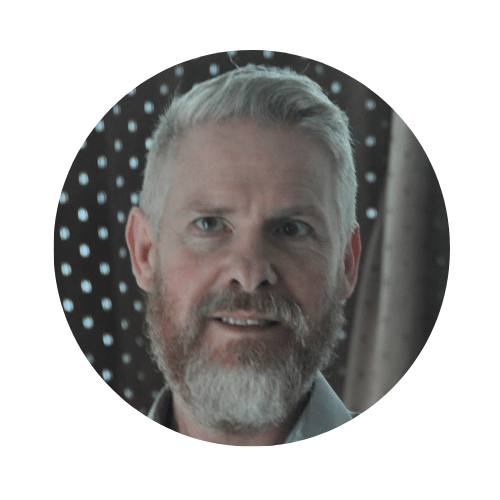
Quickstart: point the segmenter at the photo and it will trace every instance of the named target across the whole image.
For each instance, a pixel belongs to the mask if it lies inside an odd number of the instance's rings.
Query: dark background
[[[143,333],[143,298],[135,282],[124,237],[125,224],[129,210],[136,203],[142,184],[142,173],[152,131],[159,115],[169,103],[173,92],[185,93],[197,83],[245,64],[265,64],[288,68],[308,76],[320,84],[332,100],[348,113],[355,144],[355,157],[359,187],[357,213],[363,245],[367,246],[383,193],[390,135],[391,109],[383,100],[360,83],[337,70],[312,60],[288,54],[265,51],[239,51],[201,57],[157,74],[131,91],[107,112],[84,142],[73,163],[63,188],[56,218],[54,250],[56,279],[65,314],[76,340],[91,364],[114,391],[143,413],[147,412],[157,392],[163,384],[162,377],[150,359],[147,340]],[[448,228],[445,209],[438,181],[434,179],[430,195],[426,247],[428,293],[426,314],[429,336],[439,311],[445,291],[448,263]],[[337,361],[324,374],[341,398],[349,346],[349,322],[339,348]],[[352,319],[356,298],[355,293],[346,306],[347,320]],[[360,270],[364,270],[362,253]]]

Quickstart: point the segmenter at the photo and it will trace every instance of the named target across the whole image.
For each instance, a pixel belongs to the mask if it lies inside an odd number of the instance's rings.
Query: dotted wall
[[[152,141],[150,137],[158,116],[169,102],[174,91],[184,93],[198,83],[239,66],[249,64],[268,64],[292,69],[317,81],[337,104],[348,113],[355,142],[355,156],[358,173],[358,216],[363,240],[367,242],[375,219],[386,172],[391,110],[385,102],[364,86],[341,72],[312,60],[286,54],[267,51],[242,51],[216,54],[192,60],[158,74],[132,90],[109,110],[90,133],[76,156],[62,190],[55,226],[55,272],[64,312],[76,340],[90,363],[111,388],[141,412],[146,413],[163,382],[148,353],[148,342],[143,333],[143,297],[133,277],[124,235],[125,224],[130,208],[138,202],[146,153]],[[348,348],[348,327],[335,364],[326,376],[336,391],[341,394]],[[347,319],[351,317],[355,296],[346,307]],[[444,290],[446,275],[432,285]],[[429,307],[434,307],[436,317],[441,303],[437,298]],[[434,239],[447,232],[446,216],[445,223]]]

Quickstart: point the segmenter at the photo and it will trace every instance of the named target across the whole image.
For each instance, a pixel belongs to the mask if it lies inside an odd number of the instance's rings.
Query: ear
[[[344,283],[343,298],[344,300],[350,297],[353,292],[357,280],[359,259],[361,250],[360,235],[359,226],[357,223],[352,232],[350,240],[346,248],[344,258]]]
[[[153,288],[153,283],[155,267],[155,253],[153,250],[153,241],[152,230],[144,213],[138,207],[133,207],[128,218],[125,235],[131,258],[132,269],[139,287],[147,292],[151,292]]]

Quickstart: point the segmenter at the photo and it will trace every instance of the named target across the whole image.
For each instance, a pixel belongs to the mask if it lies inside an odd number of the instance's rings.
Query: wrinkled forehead
[[[292,126],[268,125],[264,126],[251,121],[238,121],[236,122],[199,124],[186,131],[176,142],[170,150],[166,165],[169,170],[169,179],[174,182],[187,176],[197,176],[187,180],[194,181],[199,175],[218,176],[218,181],[231,180],[259,181],[261,179],[274,183],[300,179],[311,181],[319,176],[323,178],[330,176],[333,169],[333,161],[327,149],[320,142]]]
[[[213,195],[228,198],[237,196],[238,188],[251,187],[263,190],[274,189],[273,194],[280,190],[281,199],[286,198],[287,192],[289,196],[296,199],[308,189],[314,191],[312,197],[323,203],[335,203],[334,186],[336,179],[335,159],[329,149],[313,135],[292,124],[262,124],[249,120],[235,120],[219,122],[199,123],[187,129],[172,140],[167,152],[155,160],[160,171],[157,178],[160,185],[165,187],[162,216],[166,207],[165,202],[173,196],[179,203],[184,196],[192,195],[194,190],[210,189]]]

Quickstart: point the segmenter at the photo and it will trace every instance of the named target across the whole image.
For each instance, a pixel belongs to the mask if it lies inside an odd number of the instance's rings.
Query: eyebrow
[[[316,206],[312,204],[307,205],[298,205],[284,208],[278,211],[273,214],[272,218],[283,218],[299,216],[305,216],[312,217],[321,221],[326,221],[325,213]]]
[[[228,215],[235,212],[235,209],[228,206],[209,203],[205,203],[195,202],[177,210],[174,214],[174,218],[179,218],[189,214],[194,214],[219,216]]]
[[[186,215],[190,214],[218,216],[223,216],[230,215],[236,212],[236,209],[230,206],[212,203],[207,203],[195,202],[177,210],[174,214],[174,218],[180,218]],[[303,216],[311,217],[326,225],[326,218],[324,212],[315,205],[313,204],[307,204],[305,205],[295,205],[277,210],[268,218],[271,220],[280,220],[292,217]]]

